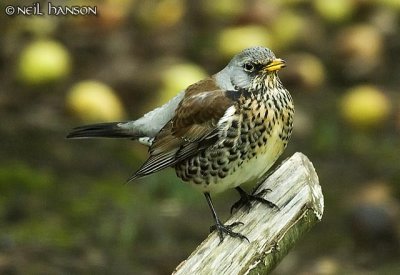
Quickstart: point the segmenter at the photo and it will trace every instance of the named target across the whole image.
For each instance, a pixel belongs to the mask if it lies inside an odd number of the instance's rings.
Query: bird
[[[268,47],[256,46],[241,51],[232,58],[225,68],[215,74],[189,86],[163,105],[147,113],[138,119],[129,121],[99,123],[75,127],[66,138],[129,138],[148,146],[149,157],[142,165],[127,181],[132,181],[170,167],[174,168],[177,176],[204,194],[215,223],[209,231],[217,231],[221,244],[225,236],[248,240],[246,236],[233,230],[242,222],[224,224],[219,218],[214,207],[211,196],[229,189],[237,189],[241,198],[232,206],[231,210],[244,206],[251,207],[251,201],[258,201],[266,204],[270,207],[277,207],[275,204],[261,197],[262,193],[270,190],[264,190],[256,194],[247,193],[240,185],[249,182],[254,182],[268,171],[285,149],[292,133],[294,114],[294,104],[291,96],[278,77],[278,71],[286,66],[285,60],[278,58]]]

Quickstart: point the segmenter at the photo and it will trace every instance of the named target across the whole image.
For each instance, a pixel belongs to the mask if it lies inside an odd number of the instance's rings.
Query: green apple
[[[222,55],[227,58],[230,58],[244,49],[249,47],[256,46],[263,46],[273,48],[271,44],[272,41],[270,36],[271,36],[267,29],[262,26],[256,25],[247,25],[249,26],[234,27],[225,29],[219,34],[218,43],[219,50]]]
[[[195,64],[189,63],[179,63],[169,67],[162,72],[161,79],[161,86],[157,100],[153,103],[157,106],[163,104],[175,96],[177,93],[186,88],[190,85],[198,81],[207,77],[207,74],[202,68]]]
[[[347,20],[351,17],[355,10],[355,1],[351,0],[314,0],[313,3],[315,9],[322,17],[328,21],[333,22],[339,22]]]
[[[69,52],[63,45],[58,42],[50,40],[46,40],[44,41],[37,41],[28,45],[21,53],[18,65],[18,76],[25,84],[32,85],[39,85],[60,80],[68,76],[71,70],[71,58]]]

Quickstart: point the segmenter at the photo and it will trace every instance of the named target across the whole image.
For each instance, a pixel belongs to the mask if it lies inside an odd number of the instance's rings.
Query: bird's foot
[[[271,208],[275,208],[279,210],[279,207],[274,203],[262,197],[264,194],[271,191],[271,189],[264,189],[257,193],[253,194],[249,194],[245,192],[242,188],[238,187],[235,189],[239,192],[240,196],[240,199],[232,205],[231,209],[231,213],[236,209],[238,209],[244,206],[248,209],[246,210],[249,211],[252,206],[251,201],[256,201],[266,205]]]
[[[225,225],[223,224],[218,220],[216,224],[210,227],[210,232],[212,232],[216,230],[218,234],[220,240],[219,244],[221,244],[223,242],[224,238],[224,234],[228,235],[235,238],[240,238],[238,239],[249,241],[247,237],[239,233],[233,231],[232,228],[239,225],[243,225],[243,223],[241,222],[235,222],[229,225]]]

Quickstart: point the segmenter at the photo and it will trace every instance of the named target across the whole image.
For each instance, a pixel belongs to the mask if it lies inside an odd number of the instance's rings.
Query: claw
[[[219,220],[216,224],[210,227],[210,232],[217,230],[218,235],[220,239],[219,245],[220,244],[223,242],[224,238],[224,234],[226,234],[232,237],[242,239],[240,240],[245,240],[249,243],[249,239],[245,236],[244,235],[233,231],[232,228],[238,225],[245,225],[241,222],[235,222],[229,225],[224,225]]]
[[[204,194],[213,216],[215,223],[216,224],[210,227],[210,232],[217,230],[218,235],[220,239],[219,245],[223,242],[224,238],[224,234],[226,234],[232,237],[241,239],[241,240],[245,239],[249,242],[248,238],[245,236],[239,233],[233,231],[232,228],[238,225],[243,225],[243,223],[241,222],[235,222],[229,225],[225,225],[221,222],[216,213],[212,202],[210,194],[206,192]]]
[[[257,201],[263,204],[265,204],[272,208],[276,208],[279,210],[280,208],[274,203],[262,197],[264,194],[271,191],[271,189],[264,189],[255,194],[247,194],[242,188],[238,187],[236,187],[237,192],[238,191],[240,195],[240,199],[232,205],[231,210],[231,215],[234,209],[238,209],[244,206],[248,209],[246,210],[249,211],[252,205],[251,204],[252,201]]]
[[[248,200],[242,200],[242,198],[240,199],[234,203],[231,207],[230,211],[231,215],[235,209],[238,209],[245,205],[248,210],[251,208],[251,203],[250,199]]]

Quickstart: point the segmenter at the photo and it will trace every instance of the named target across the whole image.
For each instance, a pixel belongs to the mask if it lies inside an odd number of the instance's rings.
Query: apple
[[[85,122],[114,121],[119,121],[123,119],[125,115],[125,112],[122,103],[114,91],[109,86],[97,81],[89,80],[87,81],[83,81],[76,84],[71,88],[66,97],[66,106],[76,117]]]
[[[40,85],[60,80],[68,76],[71,70],[71,57],[66,47],[57,41],[47,40],[31,42],[21,53],[18,65],[18,77],[24,83],[30,85]]]

